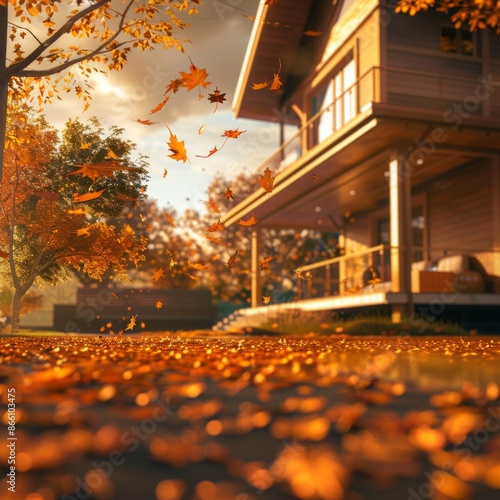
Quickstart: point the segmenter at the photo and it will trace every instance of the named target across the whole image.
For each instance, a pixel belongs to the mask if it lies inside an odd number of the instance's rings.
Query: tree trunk
[[[8,86],[8,80],[5,74],[7,63],[6,58],[7,38],[8,32],[7,28],[8,18],[8,7],[0,6],[0,186],[2,182],[3,163],[5,139],[7,112]]]
[[[12,305],[11,328],[11,334],[19,333],[20,329],[20,322],[21,304],[21,300],[24,294],[21,290],[16,289],[12,299]]]

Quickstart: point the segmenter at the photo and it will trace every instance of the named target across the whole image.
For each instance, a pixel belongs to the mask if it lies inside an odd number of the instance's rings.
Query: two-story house
[[[256,170],[261,173],[268,167],[276,178],[271,196],[261,188],[229,211],[221,221],[227,226],[253,214],[259,221],[252,233],[252,310],[262,305],[258,248],[261,229],[268,227],[340,230],[344,255],[300,268],[299,289],[293,307],[310,310],[379,311],[390,313],[395,320],[415,312],[440,319],[462,322],[465,326],[491,332],[500,325],[500,83],[500,36],[488,30],[455,29],[449,15],[428,11],[412,17],[396,13],[385,1],[373,0],[281,0],[271,5],[260,4],[233,104],[234,116],[295,124],[298,131]],[[252,84],[269,80],[281,65],[282,87],[278,90],[252,90]]]

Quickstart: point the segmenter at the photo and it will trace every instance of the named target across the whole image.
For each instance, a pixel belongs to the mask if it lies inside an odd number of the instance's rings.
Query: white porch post
[[[409,316],[412,312],[411,291],[412,232],[411,219],[411,165],[406,162],[403,156],[394,154],[389,166],[390,214],[390,253],[392,292],[400,292],[408,294],[408,303],[403,305],[393,305],[392,312],[392,318],[393,322],[399,322],[404,315]]]
[[[257,307],[261,301],[261,279],[260,258],[259,260],[261,245],[261,233],[259,229],[254,229],[251,234],[251,307]]]

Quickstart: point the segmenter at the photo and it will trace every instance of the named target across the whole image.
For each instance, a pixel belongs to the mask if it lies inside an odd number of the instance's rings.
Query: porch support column
[[[254,229],[251,234],[251,307],[257,307],[261,302],[261,273],[259,255],[260,257],[261,243],[261,233],[260,229]]]
[[[493,246],[494,250],[493,257],[493,265],[492,274],[495,276],[494,281],[494,293],[500,293],[500,156],[496,156],[492,159],[492,163],[493,199],[492,215],[493,223]]]
[[[401,154],[393,154],[389,166],[390,214],[390,256],[391,270],[392,292],[406,293],[408,297],[406,304],[392,305],[392,321],[400,322],[403,316],[410,316],[413,311],[411,296],[411,257],[412,247],[411,204],[411,173],[410,166]]]

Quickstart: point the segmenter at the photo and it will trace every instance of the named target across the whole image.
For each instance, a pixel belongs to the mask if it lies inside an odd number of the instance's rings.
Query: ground
[[[500,408],[499,403],[500,337],[429,338],[397,337],[227,337],[200,332],[180,335],[80,336],[5,336],[0,338],[0,392],[2,396],[1,499],[19,500],[93,499],[100,500],[264,500],[297,499],[400,500],[497,499],[500,492]]]

